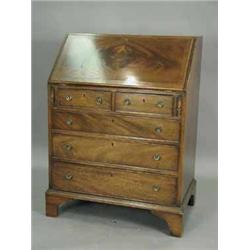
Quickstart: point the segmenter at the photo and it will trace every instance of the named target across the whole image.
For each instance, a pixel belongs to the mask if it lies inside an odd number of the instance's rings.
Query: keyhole
[[[114,146],[114,143],[112,141],[111,145]]]
[[[144,102],[142,103],[145,103],[145,99],[141,100]]]
[[[114,120],[112,118],[112,123],[114,123]]]

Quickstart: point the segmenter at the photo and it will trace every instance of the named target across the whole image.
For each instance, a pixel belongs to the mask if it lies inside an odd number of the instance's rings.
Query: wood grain
[[[202,39],[197,37],[115,35],[71,34],[66,37],[50,76],[48,88],[49,184],[49,189],[46,193],[46,216],[58,216],[58,207],[65,202],[76,199],[146,209],[150,210],[168,224],[170,233],[175,236],[181,236],[183,231],[183,220],[188,205],[193,207],[195,200],[196,182],[194,178],[194,172],[197,126],[198,102]]]
[[[180,130],[179,122],[175,120],[169,120],[158,118],[153,119],[145,117],[137,117],[130,115],[116,115],[100,114],[92,112],[85,113],[75,112],[58,111],[54,111],[52,116],[53,118],[53,129],[72,130],[77,131],[81,131],[93,133],[99,133],[137,137],[151,138],[156,139],[160,139],[172,141],[179,141],[179,128]]]
[[[69,106],[85,108],[103,109],[110,110],[111,108],[111,92],[101,91],[87,90],[83,88],[84,89],[65,89],[59,88],[56,92],[55,100],[57,105],[60,106]]]
[[[69,34],[66,39],[64,46],[57,60],[50,77],[49,82],[60,83],[64,82],[87,83],[94,85],[117,86],[127,86],[131,88],[140,87],[140,88],[149,87],[156,87],[174,89],[183,89],[186,77],[186,71],[191,51],[193,41],[193,37],[178,37],[156,36],[108,35],[82,34]]]
[[[169,206],[146,202],[140,201],[132,200],[121,198],[96,195],[81,193],[72,192],[59,190],[51,189],[47,189],[46,193],[51,195],[64,198],[68,198],[78,200],[94,202],[99,203],[115,205],[134,208],[150,210],[153,210],[167,212],[177,214],[183,214],[183,211],[181,207],[177,206]]]
[[[136,200],[152,202],[157,204],[174,205],[176,197],[176,178],[155,174],[149,174],[138,172],[124,171],[116,169],[109,169],[101,167],[96,167],[72,164],[67,164],[60,162],[56,162],[53,164],[52,177],[53,188],[59,190],[108,196]]]
[[[117,93],[116,96],[116,110],[119,111],[141,112],[146,113],[154,113],[167,114],[171,116],[173,111],[173,96],[169,95],[161,95],[141,94],[121,93]]]
[[[125,141],[103,139],[99,138],[97,139],[89,137],[83,137],[54,134],[52,139],[53,141],[53,155],[63,159],[69,159],[84,160],[96,162],[105,162],[139,166],[158,169],[163,169],[176,170],[177,164],[177,159],[178,151],[176,146],[149,144],[142,143],[138,141],[124,142]]]
[[[190,72],[189,76],[187,80],[187,92],[185,97],[184,108],[184,112],[182,116],[182,124],[180,153],[179,168],[180,171],[179,176],[182,178],[179,178],[180,183],[179,184],[180,195],[179,196],[179,202],[180,204],[190,184],[194,178],[196,151],[197,130],[198,118],[199,87],[200,79],[201,52],[202,44],[202,39],[196,39],[195,46],[193,54],[192,62],[190,65]]]

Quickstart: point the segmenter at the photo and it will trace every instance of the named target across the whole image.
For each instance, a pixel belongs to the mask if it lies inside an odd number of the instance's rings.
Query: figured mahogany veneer
[[[133,112],[154,113],[165,114],[172,115],[173,111],[173,96],[169,95],[161,95],[143,94],[121,93],[117,93],[116,96],[116,104],[115,102],[116,111],[128,111]]]
[[[54,162],[54,170],[52,173],[52,189],[81,193],[89,193],[99,195],[122,198],[133,200],[139,200],[159,204],[172,206],[175,205],[176,199],[176,186],[177,184],[176,177],[165,177],[164,175],[131,171],[126,171],[119,169],[109,169],[101,167],[84,165],[71,164],[59,162]]]
[[[66,38],[57,59],[49,79],[48,92],[49,136],[49,188],[46,194],[46,216],[58,216],[58,207],[65,202],[76,199],[151,210],[153,214],[165,220],[168,225],[170,233],[175,236],[181,236],[183,229],[183,219],[187,205],[194,205],[196,185],[194,178],[194,166],[196,142],[198,99],[200,73],[201,47],[201,38],[194,37],[147,36],[121,35],[70,34]]]
[[[174,89],[183,90],[187,76],[190,59],[195,38],[191,37],[176,37],[154,36],[113,35],[73,34],[68,36],[61,51],[49,80],[50,82],[58,83],[73,82],[78,84],[85,83],[89,83],[100,86],[129,87],[138,87],[153,89],[157,88],[166,89]]]
[[[92,112],[65,111],[59,110],[55,110],[52,114],[52,125],[53,129],[81,131],[85,132],[94,133],[99,133],[113,135],[118,135],[134,137],[146,138],[159,139],[177,142],[179,141],[180,126],[180,122],[177,120],[168,120],[168,123],[164,118],[139,117],[131,115],[104,114],[100,114]]]
[[[126,141],[106,138],[98,138],[82,136],[71,136],[54,134],[52,138],[53,148],[53,155],[58,158],[97,162],[105,162],[110,163],[145,167],[148,168],[162,169],[177,170],[177,162],[178,150],[176,146],[171,145],[151,144],[135,140]]]
[[[55,101],[56,102],[58,106],[65,106],[89,108],[110,110],[111,108],[111,94],[110,92],[102,91],[97,91],[81,89],[82,90],[76,89],[58,89],[58,90]]]

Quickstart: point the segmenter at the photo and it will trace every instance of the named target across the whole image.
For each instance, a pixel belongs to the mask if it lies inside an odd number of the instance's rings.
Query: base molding
[[[46,193],[46,216],[57,217],[59,212],[59,206],[68,201],[77,200],[89,201],[114,205],[144,209],[149,210],[155,215],[164,220],[168,225],[171,235],[179,237],[182,235],[183,229],[183,219],[186,208],[188,205],[193,206],[195,199],[196,181],[193,179],[187,191],[182,203],[180,207],[169,207],[161,205],[154,204],[137,201],[133,201],[129,200],[115,198],[99,196],[94,195],[77,193],[60,191],[51,189],[48,189]]]

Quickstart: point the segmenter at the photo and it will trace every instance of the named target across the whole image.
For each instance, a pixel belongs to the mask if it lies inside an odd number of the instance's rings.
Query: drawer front
[[[138,166],[147,168],[177,170],[177,159],[178,151],[176,146],[153,144],[148,144],[137,141],[128,142],[119,140],[111,140],[102,138],[82,137],[63,135],[55,134],[57,135],[53,135],[53,153],[55,157],[66,159],[87,161],[102,162],[125,165]]]
[[[172,115],[173,103],[173,96],[169,95],[161,95],[141,94],[121,93],[117,93],[116,96],[116,110],[119,111],[139,112],[148,113],[153,113],[166,114],[171,116]]]
[[[158,204],[170,205],[174,205],[176,201],[176,178],[164,175],[135,172],[116,169],[97,167],[93,167],[82,165],[71,164],[59,162],[55,162],[52,168],[52,182],[53,188],[65,191],[93,194],[105,196],[109,196],[129,199],[146,201]]]
[[[54,111],[53,114],[53,128],[56,129],[69,130],[80,131],[109,134],[148,138],[157,139],[161,139],[173,141],[179,141],[179,122],[175,120],[169,120],[158,118],[151,118],[128,116],[121,116],[107,115],[92,113],[74,113]]]
[[[109,110],[111,109],[111,92],[105,91],[101,91],[73,89],[58,89],[56,93],[56,101],[57,105],[62,106],[69,106],[76,107],[91,108]]]

